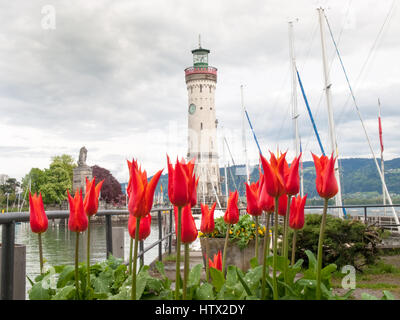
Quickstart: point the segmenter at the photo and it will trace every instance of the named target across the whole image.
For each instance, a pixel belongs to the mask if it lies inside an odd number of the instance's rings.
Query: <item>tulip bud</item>
[[[30,224],[32,232],[37,233],[42,233],[46,231],[48,227],[48,220],[45,212],[41,193],[37,196],[36,192],[32,197],[30,191],[29,193],[29,200],[30,220]]]

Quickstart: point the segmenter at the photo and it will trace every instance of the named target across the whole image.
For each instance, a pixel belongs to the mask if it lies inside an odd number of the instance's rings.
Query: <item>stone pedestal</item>
[[[92,168],[87,165],[81,165],[73,169],[73,194],[79,188],[81,188],[83,193],[84,194],[86,187],[86,177],[90,180],[92,180]]]

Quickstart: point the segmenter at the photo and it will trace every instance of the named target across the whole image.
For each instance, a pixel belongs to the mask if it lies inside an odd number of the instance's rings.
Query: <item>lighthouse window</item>
[[[193,87],[191,85],[190,90],[191,88],[191,93],[193,93]]]
[[[211,85],[209,88],[209,92],[211,93]]]
[[[202,85],[200,85],[200,92],[202,92]]]
[[[201,131],[203,128],[203,123],[201,122],[200,127]]]

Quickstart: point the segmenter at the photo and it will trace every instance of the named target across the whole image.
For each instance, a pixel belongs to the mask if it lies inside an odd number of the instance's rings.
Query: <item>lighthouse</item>
[[[193,60],[193,66],[189,67],[185,69],[185,78],[188,94],[188,103],[187,107],[188,117],[188,151],[187,156],[188,160],[195,158],[195,173],[199,180],[197,191],[198,203],[211,203],[218,200],[215,198],[221,195],[217,139],[217,128],[218,122],[216,118],[215,99],[215,94],[217,79],[217,69],[208,65],[208,57],[210,50],[202,48],[199,40],[199,48],[192,50]]]

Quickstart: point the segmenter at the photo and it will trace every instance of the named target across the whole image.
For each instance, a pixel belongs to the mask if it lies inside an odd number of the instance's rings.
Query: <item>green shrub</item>
[[[352,265],[360,271],[362,266],[375,263],[381,251],[376,247],[382,240],[383,231],[378,227],[371,225],[368,226],[361,222],[350,218],[346,219],[342,219],[328,215],[325,231],[323,265],[333,263],[340,267],[346,265]],[[296,259],[302,258],[306,259],[305,250],[317,251],[321,219],[321,215],[317,214],[307,214],[305,218],[305,224],[303,229],[297,232],[296,251]],[[294,232],[290,232],[291,239]]]

